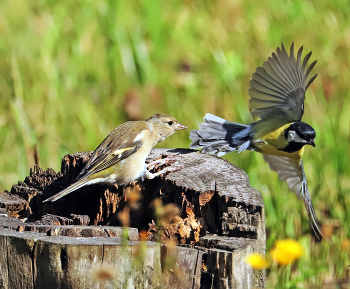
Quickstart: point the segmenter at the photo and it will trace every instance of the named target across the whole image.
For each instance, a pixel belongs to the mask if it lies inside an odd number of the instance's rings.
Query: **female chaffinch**
[[[84,186],[99,183],[107,183],[119,185],[129,184],[144,175],[148,178],[151,179],[158,175],[171,171],[169,167],[155,174],[150,173],[145,165],[145,161],[151,150],[157,143],[162,141],[177,131],[187,129],[187,127],[181,124],[173,117],[163,114],[156,114],[143,121],[131,121],[124,123],[113,130],[102,142],[93,153],[74,183],[64,190],[45,200],[42,202],[54,201]]]

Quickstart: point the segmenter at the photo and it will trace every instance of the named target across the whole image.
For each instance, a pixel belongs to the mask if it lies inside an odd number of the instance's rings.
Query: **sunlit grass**
[[[340,243],[350,235],[350,215],[347,209],[350,205],[349,150],[350,111],[349,92],[350,29],[348,23],[350,15],[350,7],[347,1],[240,1],[167,1],[153,0],[131,1],[30,1],[6,0],[0,3],[0,190],[9,189],[12,184],[25,177],[34,163],[34,145],[38,148],[41,166],[59,169],[61,156],[78,151],[93,150],[114,127],[129,119],[143,119],[157,112],[171,114],[190,129],[196,129],[204,114],[209,112],[236,122],[250,123],[247,91],[251,74],[271,53],[283,41],[287,47],[294,40],[296,47],[304,45],[305,53],[313,50],[312,60],[319,59],[314,71],[320,74],[307,92],[304,121],[315,127],[317,149],[309,147],[305,151],[305,169],[316,212],[322,220],[336,226],[332,244],[312,242],[305,208],[263,161],[262,156],[249,152],[227,155],[227,159],[247,172],[253,186],[263,194],[266,209],[267,245],[269,250],[276,239],[293,238],[302,242],[306,251],[303,257],[284,274],[280,268],[268,269],[267,288],[289,283],[287,288],[308,288],[320,286],[324,280],[340,278],[350,262],[348,251],[340,250]],[[188,132],[180,132],[162,143],[160,147],[189,147]]]

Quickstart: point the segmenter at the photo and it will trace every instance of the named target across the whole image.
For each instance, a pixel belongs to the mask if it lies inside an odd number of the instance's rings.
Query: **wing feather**
[[[279,93],[287,95],[289,94],[285,93],[286,89],[282,84],[275,79],[269,75],[263,67],[258,67],[255,72],[254,77],[253,76],[251,82],[255,81],[260,84],[272,89],[274,87],[276,91],[281,92]]]
[[[296,59],[294,53],[294,42],[290,48],[290,56],[283,45],[276,49],[276,53],[272,53],[268,60],[264,62],[262,66],[257,68],[253,74],[250,83],[249,93],[250,97],[249,101],[252,108],[252,116],[264,119],[274,117],[284,118],[285,123],[301,120],[303,113],[303,108],[306,90],[311,83],[315,79],[317,75],[313,76],[307,81],[309,74],[314,67],[317,61],[312,62],[306,71],[307,64],[312,53],[306,55],[302,63],[301,62],[303,47],[298,50]]]
[[[281,53],[282,53],[280,49],[277,49],[277,56],[274,52],[272,55],[271,67],[273,67],[278,74],[288,85],[290,89],[295,89],[295,85],[294,85],[292,77],[288,70],[288,66],[285,64],[281,62],[282,57]]]
[[[142,146],[142,142],[136,142],[131,144],[129,145],[132,145],[124,149],[120,152],[114,152],[113,154],[109,155],[108,156],[108,152],[101,155],[97,158],[94,161],[86,172],[84,176],[85,177],[87,177],[98,172],[109,168],[115,165],[119,162],[128,157],[134,153]]]
[[[282,43],[282,47],[283,57],[282,58],[285,65],[287,66],[290,73],[291,77],[293,80],[294,89],[298,89],[296,88],[300,86],[298,76],[296,72],[297,71],[295,66],[293,65],[297,62],[296,61],[294,54],[294,43],[292,43],[290,50],[290,54],[288,57],[288,54],[283,44]]]
[[[296,194],[298,198],[303,200],[308,214],[310,224],[316,236],[321,240],[323,236],[321,229],[321,224],[318,220],[315,213],[308,188],[307,184],[302,160],[291,159],[287,157],[283,157],[264,154],[264,159],[269,165],[272,170],[277,171],[278,175],[280,179],[287,182],[288,188]]]
[[[78,176],[76,180],[80,180],[101,171],[109,168],[115,165],[119,162],[125,159],[137,151],[142,146],[142,142],[138,140],[138,136],[148,129],[147,125],[142,122],[137,126],[137,130],[133,130],[129,125],[129,122],[126,122],[111,132],[102,142],[96,149],[91,156],[88,162]],[[115,136],[123,136],[118,138]]]
[[[254,97],[258,97],[261,92],[265,93],[266,95],[266,100],[271,101],[276,101],[276,99],[280,101],[283,101],[285,98],[285,96],[277,90],[272,89],[265,86],[260,83],[258,83],[251,81],[250,85],[252,89],[251,90],[251,95]],[[260,90],[260,91],[258,90],[259,88]]]

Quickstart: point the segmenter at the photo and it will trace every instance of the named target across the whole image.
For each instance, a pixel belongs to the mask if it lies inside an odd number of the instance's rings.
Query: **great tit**
[[[44,201],[45,202],[54,201],[84,186],[99,183],[106,183],[120,185],[128,184],[145,175],[150,179],[166,172],[178,170],[179,169],[168,167],[157,173],[153,174],[147,170],[147,166],[153,166],[153,163],[146,166],[145,161],[151,150],[157,143],[164,140],[177,131],[187,129],[187,127],[181,124],[174,118],[170,116],[162,114],[156,114],[143,121],[131,121],[124,123],[113,130],[102,142],[96,149],[91,156],[85,166],[76,179],[74,183],[67,188]]]
[[[305,144],[316,147],[314,140],[317,132],[309,125],[301,121],[304,109],[305,92],[318,74],[308,79],[309,74],[315,65],[317,61],[312,62],[306,70],[307,63],[311,55],[311,51],[302,61],[303,46],[298,51],[296,60],[294,54],[294,42],[290,48],[290,56],[283,45],[274,53],[253,73],[248,92],[250,97],[249,102],[252,109],[251,116],[260,118],[259,121],[247,125],[231,122],[208,113],[204,118],[204,123],[199,125],[200,129],[190,131],[191,148],[201,148],[203,153],[208,153],[220,156],[233,151],[241,152],[245,150],[257,151],[263,154],[271,169],[277,171],[280,179],[286,181],[290,190],[296,193],[299,198],[303,199],[309,217],[310,225],[318,238],[322,240],[322,232],[312,204],[303,167],[302,158]]]

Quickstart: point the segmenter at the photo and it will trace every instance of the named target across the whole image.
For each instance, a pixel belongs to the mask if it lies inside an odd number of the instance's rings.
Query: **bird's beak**
[[[317,148],[316,144],[315,144],[314,140],[313,140],[309,142],[310,145],[316,148]]]
[[[187,127],[179,123],[174,129],[176,131],[183,130],[187,129]]]

